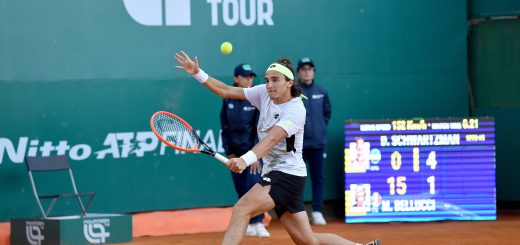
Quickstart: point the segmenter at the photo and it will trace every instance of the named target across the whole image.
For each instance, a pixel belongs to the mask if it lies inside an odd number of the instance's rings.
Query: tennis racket
[[[203,153],[212,156],[227,166],[228,159],[213,150],[202,141],[198,135],[194,132],[192,127],[185,121],[177,115],[164,111],[158,111],[151,118],[150,123],[153,133],[165,144],[174,149],[185,152]]]

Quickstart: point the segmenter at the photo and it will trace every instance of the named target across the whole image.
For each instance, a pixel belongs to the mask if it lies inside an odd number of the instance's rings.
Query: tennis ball
[[[231,53],[233,48],[231,43],[229,42],[223,42],[220,47],[221,52],[225,55],[227,55]]]

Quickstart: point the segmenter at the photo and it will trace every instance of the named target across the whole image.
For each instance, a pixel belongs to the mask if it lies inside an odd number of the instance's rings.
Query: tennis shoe
[[[251,224],[250,223],[247,227],[246,232],[246,236],[252,236],[256,237],[257,235],[257,230],[255,225]]]
[[[270,237],[270,234],[265,227],[263,223],[260,222],[255,225],[256,227],[256,232],[258,237],[265,238]]]
[[[314,211],[311,215],[312,217],[312,223],[315,225],[326,225],[326,222],[321,212]]]
[[[381,241],[377,239],[375,240],[370,242],[365,245],[381,245]]]

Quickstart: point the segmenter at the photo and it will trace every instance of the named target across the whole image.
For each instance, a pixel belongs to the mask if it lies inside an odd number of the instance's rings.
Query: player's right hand
[[[180,70],[184,70],[193,76],[199,72],[198,59],[196,56],[193,61],[190,58],[184,51],[180,51],[181,54],[175,53],[175,59],[179,62],[180,66],[175,66],[176,68]]]
[[[242,158],[231,158],[228,163],[229,163],[228,167],[232,172],[237,173],[241,173],[245,168],[246,170],[247,165],[246,164]]]

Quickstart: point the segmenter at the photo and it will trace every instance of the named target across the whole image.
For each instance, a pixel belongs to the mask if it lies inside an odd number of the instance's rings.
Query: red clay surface
[[[384,245],[423,244],[463,245],[486,244],[520,244],[520,211],[508,211],[506,212],[499,212],[498,221],[451,221],[416,223],[392,223],[370,224],[346,224],[339,220],[329,220],[329,225],[320,227],[314,225],[313,230],[317,232],[327,232],[337,234],[356,242],[366,242],[374,238],[380,239]],[[134,238],[133,242],[127,244],[156,245],[174,244],[181,245],[193,245],[220,244],[224,234],[223,232],[207,233]],[[246,238],[242,244],[271,245],[294,244],[287,233],[274,217],[268,228],[272,236],[268,238]]]

